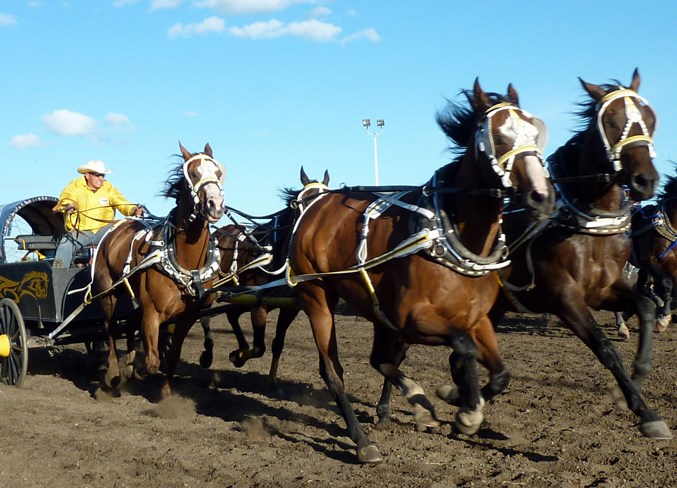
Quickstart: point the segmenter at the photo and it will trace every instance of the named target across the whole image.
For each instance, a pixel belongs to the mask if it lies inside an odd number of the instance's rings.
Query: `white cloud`
[[[315,0],[201,0],[196,3],[197,7],[208,8],[224,13],[235,14],[240,14],[259,13],[283,10],[293,5],[308,3],[314,3]]]
[[[5,26],[14,25],[17,23],[16,19],[13,15],[5,14],[0,13],[0,27]]]
[[[206,35],[206,34],[222,32],[225,27],[225,22],[223,19],[216,17],[210,17],[199,23],[185,24],[178,23],[174,25],[169,29],[168,34],[169,38],[184,37],[190,37],[196,35]]]
[[[311,20],[286,24],[276,19],[265,22],[258,22],[242,27],[234,27],[229,30],[231,34],[238,37],[256,39],[281,37],[290,35],[316,41],[325,42],[333,39],[341,33],[342,29],[335,25],[328,23],[315,20]]]
[[[199,115],[199,113],[191,110],[187,110],[184,112],[184,116],[191,118],[198,117]]]
[[[340,41],[344,44],[358,40],[363,39],[367,39],[373,42],[380,42],[381,39],[375,29],[371,28],[367,28],[354,34],[347,36]]]
[[[60,135],[73,136],[81,136],[95,133],[97,129],[96,121],[92,118],[83,114],[65,109],[60,109],[43,116],[42,120],[49,130]]]
[[[164,9],[170,9],[179,7],[183,2],[183,0],[152,0],[149,10],[152,11]]]
[[[27,134],[22,134],[12,137],[10,144],[12,147],[21,149],[35,147],[40,145],[40,140],[38,136],[32,133]]]
[[[109,113],[105,115],[105,120],[109,123],[117,126],[126,125],[130,123],[129,117],[127,115],[120,113]]]
[[[139,0],[115,0],[113,3],[113,7],[117,8],[124,7],[126,6],[135,4],[139,2]]]
[[[310,16],[314,18],[325,17],[331,15],[332,11],[328,8],[324,6],[320,6],[311,10],[310,15]]]

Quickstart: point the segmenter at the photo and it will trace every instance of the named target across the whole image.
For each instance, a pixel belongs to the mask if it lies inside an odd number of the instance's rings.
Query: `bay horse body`
[[[553,209],[554,193],[548,184],[540,156],[543,128],[542,122],[519,108],[517,93],[510,84],[507,97],[485,93],[476,79],[472,92],[467,92],[470,108],[455,105],[446,116],[438,115],[438,123],[455,144],[459,154],[455,161],[437,170],[424,187],[359,189],[331,192],[318,198],[300,218],[290,246],[289,263],[290,283],[294,284],[301,309],[308,315],[320,359],[320,373],[346,422],[350,438],[356,443],[359,462],[377,463],[383,459],[377,447],[370,441],[356,417],[345,390],[335,330],[334,311],[340,297],[374,324],[374,337],[370,363],[385,379],[398,387],[412,405],[418,427],[439,426],[433,408],[422,388],[398,368],[410,343],[452,347],[449,360],[453,379],[460,385],[461,398],[455,426],[469,435],[479,430],[484,402],[505,388],[509,379],[488,314],[499,291],[495,270],[505,265],[500,221],[505,190],[513,190],[529,202],[531,210],[543,218]],[[476,367],[478,358],[491,372],[489,384],[480,391]]]
[[[637,92],[641,80],[636,69],[630,86],[612,85],[596,85],[579,80],[591,99],[582,105],[581,115],[585,121],[585,128],[576,134],[548,159],[550,171],[558,193],[558,210],[545,230],[511,251],[512,266],[500,272],[504,290],[491,315],[497,324],[506,310],[555,314],[585,343],[615,378],[627,405],[640,418],[640,430],[646,437],[669,438],[671,434],[667,426],[647,403],[640,391],[641,381],[651,371],[652,333],[655,311],[650,300],[634,290],[622,270],[630,256],[630,241],[627,234],[632,203],[652,198],[659,178],[653,163],[653,134],[657,118],[650,106]],[[639,316],[640,338],[631,379],[617,350],[595,321],[591,310],[628,311]],[[506,214],[505,229],[509,244],[515,244],[526,228],[520,217]]]
[[[219,284],[232,284],[247,287],[261,287],[279,282],[277,286],[263,291],[263,296],[238,304],[237,298],[230,302],[225,311],[226,315],[238,342],[238,348],[229,354],[230,361],[237,367],[243,366],[249,359],[262,357],[266,350],[265,334],[268,314],[275,309],[279,309],[274,338],[272,342],[272,358],[269,375],[269,386],[277,387],[277,372],[288,329],[300,311],[295,299],[286,285],[285,276],[287,254],[293,226],[306,207],[319,195],[328,190],[329,174],[326,170],[322,181],[311,180],[301,167],[300,179],[303,186],[301,190],[284,189],[283,194],[286,204],[284,209],[274,214],[269,221],[247,230],[243,225],[227,225],[213,232],[221,255]],[[201,323],[205,336],[205,351],[201,354],[200,362],[203,367],[209,367],[213,356],[213,343],[209,317],[202,317]],[[246,312],[250,313],[253,331],[253,342],[251,348],[238,320]],[[250,299],[252,295],[244,295],[242,299]]]
[[[674,284],[677,279],[677,176],[669,176],[656,199],[656,203],[640,207],[633,213],[631,231],[632,249],[631,264],[638,268],[636,289],[650,298],[658,306],[655,331],[660,333],[666,330],[672,319],[672,308]],[[624,324],[621,318],[619,328]],[[624,314],[626,319],[629,314]]]
[[[111,332],[116,305],[121,295],[131,294],[138,309],[128,319],[128,361],[126,374],[131,376],[134,362],[133,331],[140,326],[146,354],[145,362],[147,373],[157,373],[161,364],[158,343],[160,326],[171,321],[176,322],[173,345],[169,355],[169,368],[172,372],[178,360],[176,349],[177,337],[183,336],[196,320],[200,310],[205,304],[200,290],[209,285],[218,268],[208,224],[218,221],[224,213],[223,183],[225,168],[213,158],[211,148],[208,143],[202,153],[191,154],[180,144],[182,161],[176,167],[165,188],[164,195],[176,199],[176,205],[163,224],[152,227],[140,220],[125,220],[111,230],[102,240],[96,252],[93,271],[94,289],[100,294],[109,349],[104,382],[107,387],[116,387],[120,381],[120,372],[114,338]],[[163,394],[169,394],[169,380],[165,379]]]

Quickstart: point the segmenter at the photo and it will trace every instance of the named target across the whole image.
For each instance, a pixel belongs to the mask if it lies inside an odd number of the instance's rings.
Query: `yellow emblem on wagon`
[[[48,287],[48,278],[46,272],[32,271],[25,274],[20,281],[14,281],[0,275],[0,296],[10,298],[18,304],[23,296],[30,296],[39,299],[43,299],[47,297]]]

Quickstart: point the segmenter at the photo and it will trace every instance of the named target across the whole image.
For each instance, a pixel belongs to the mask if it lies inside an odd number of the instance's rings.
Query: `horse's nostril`
[[[536,191],[532,191],[530,197],[533,202],[538,203],[542,203],[546,200],[546,196],[540,192]]]
[[[637,187],[641,188],[645,188],[649,186],[650,184],[647,178],[642,175],[639,175],[634,178],[635,184]]]

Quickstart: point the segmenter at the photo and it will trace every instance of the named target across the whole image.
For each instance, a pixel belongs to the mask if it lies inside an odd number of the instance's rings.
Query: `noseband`
[[[510,103],[504,102],[493,106],[485,112],[485,117],[478,124],[475,136],[477,152],[485,154],[490,161],[491,167],[499,177],[505,188],[511,188],[510,174],[515,160],[519,155],[533,155],[540,161],[545,177],[550,177],[542,154],[542,149],[537,143],[537,139],[526,133],[528,126],[533,126],[527,123],[517,115],[518,111],[524,113],[521,109]],[[492,119],[497,113],[507,111],[514,124],[516,134],[512,149],[499,157],[495,156],[496,150],[491,125]],[[521,144],[522,140],[528,140],[527,144]]]
[[[642,114],[638,106],[638,102],[653,111],[646,100],[634,91],[630,89],[623,88],[606,94],[598,103],[599,107],[597,115],[597,123],[598,131],[606,152],[607,158],[613,165],[614,170],[618,173],[621,169],[621,164],[620,160],[622,151],[626,146],[635,145],[642,145],[647,147],[651,158],[655,157],[655,152],[652,137],[643,119]],[[623,97],[625,108],[625,113],[627,120],[619,141],[612,145],[608,139],[603,124],[603,116],[610,103]],[[628,136],[631,129],[634,124],[638,124],[643,134]]]

